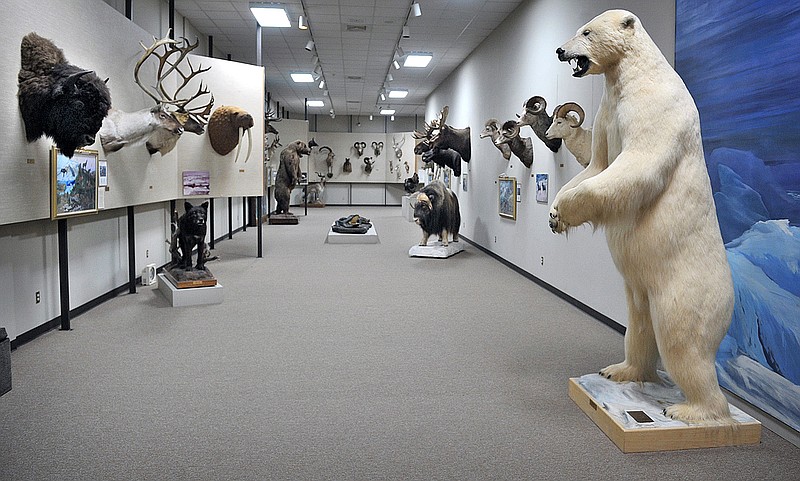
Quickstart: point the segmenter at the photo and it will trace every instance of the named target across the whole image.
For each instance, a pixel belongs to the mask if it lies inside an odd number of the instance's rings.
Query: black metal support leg
[[[262,208],[263,196],[259,196],[257,200],[257,257],[262,258],[263,249],[262,248],[263,237],[262,224]]]
[[[60,299],[61,312],[60,319],[61,323],[60,330],[70,330],[70,317],[69,286],[68,253],[67,228],[67,219],[60,219],[58,222],[58,241],[59,263]]]
[[[209,218],[210,237],[209,244],[209,249],[212,250],[214,249],[214,237],[215,233],[214,222],[215,218],[214,211],[214,199],[212,198],[210,199],[209,212],[208,216]]]
[[[137,292],[136,283],[136,274],[135,270],[136,266],[135,243],[135,233],[134,210],[134,206],[127,206],[128,248],[129,293],[134,294]]]

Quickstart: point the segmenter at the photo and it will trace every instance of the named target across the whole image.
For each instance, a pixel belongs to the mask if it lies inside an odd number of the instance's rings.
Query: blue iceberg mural
[[[731,326],[718,352],[717,363],[720,382],[727,389],[800,431],[800,135],[796,132],[800,121],[800,45],[800,3],[774,0],[704,2],[697,0],[677,0],[676,5],[676,68],[694,97],[700,112],[705,154],[721,229],[732,271],[735,291],[735,303]]]

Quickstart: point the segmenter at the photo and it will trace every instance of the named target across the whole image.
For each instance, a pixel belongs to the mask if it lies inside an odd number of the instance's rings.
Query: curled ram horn
[[[534,114],[538,114],[546,109],[546,101],[543,97],[539,96],[534,96],[529,99],[524,105],[525,110],[530,110]]]
[[[226,155],[238,146],[234,162],[237,162],[240,154],[242,141],[245,133],[248,133],[248,149],[245,159],[246,163],[252,150],[252,128],[254,124],[252,116],[247,112],[239,107],[231,106],[219,106],[212,114],[208,124],[208,136],[213,149],[221,155]]]
[[[560,105],[555,109],[554,113],[554,117],[562,118],[566,119],[568,114],[571,112],[575,112],[578,117],[577,123],[573,125],[570,121],[570,127],[576,128],[581,126],[585,119],[585,113],[583,109],[580,105],[575,102],[567,102],[567,103]]]
[[[362,156],[367,145],[366,143],[362,141],[363,142],[355,142],[353,146],[354,147],[358,157]]]

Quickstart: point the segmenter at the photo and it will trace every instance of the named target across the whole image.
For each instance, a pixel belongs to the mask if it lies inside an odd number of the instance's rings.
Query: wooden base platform
[[[273,214],[269,216],[268,221],[268,225],[294,225],[298,224],[298,218],[294,214],[288,213],[282,214]]]
[[[761,423],[734,406],[729,405],[735,425],[692,425],[665,417],[661,410],[674,403],[683,401],[683,395],[664,373],[659,373],[666,383],[616,383],[596,374],[569,379],[569,396],[624,453],[679,450],[756,444],[760,441]],[[632,411],[643,412],[651,421],[640,422],[634,419]]]
[[[169,280],[176,288],[180,289],[200,287],[209,287],[217,284],[217,280],[209,270],[203,270],[191,269],[185,270],[174,267],[163,271],[165,278]]]
[[[158,282],[158,289],[169,302],[172,307],[179,307],[214,304],[219,304],[223,302],[224,296],[224,290],[222,285],[218,283],[214,286],[179,289],[166,277],[164,273],[157,274]]]

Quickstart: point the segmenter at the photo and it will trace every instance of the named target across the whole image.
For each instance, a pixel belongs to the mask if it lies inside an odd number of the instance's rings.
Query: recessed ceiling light
[[[381,115],[394,115],[395,113],[395,109],[382,109],[380,112]]]
[[[402,89],[398,90],[390,90],[388,94],[389,99],[390,98],[404,98],[409,94],[408,90]]]
[[[252,3],[249,8],[261,27],[290,27],[291,23],[285,9],[271,4],[266,4]]]
[[[426,67],[432,59],[432,54],[426,53],[410,53],[406,58],[403,65],[405,67],[418,67],[416,68]]]
[[[292,80],[297,83],[309,83],[314,82],[314,78],[313,78],[312,74],[306,73],[292,73],[291,76]]]
[[[305,104],[309,107],[324,107],[324,102],[321,100],[309,100]]]

